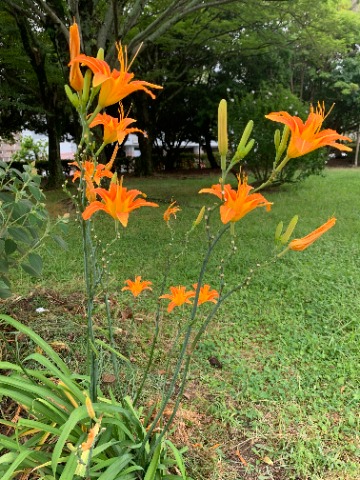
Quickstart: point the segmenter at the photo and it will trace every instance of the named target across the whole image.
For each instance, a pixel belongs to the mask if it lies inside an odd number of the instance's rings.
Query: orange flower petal
[[[289,244],[289,249],[296,251],[302,251],[309,247],[313,243],[327,231],[334,226],[336,222],[336,218],[332,217],[324,224],[316,229],[312,232],[306,236],[300,239],[296,239],[292,240]]]
[[[283,111],[277,112],[273,112],[265,116],[270,120],[285,124],[291,129],[291,136],[287,152],[288,158],[295,158],[299,157],[325,146],[329,146],[344,151],[352,151],[350,147],[337,143],[338,140],[352,141],[349,137],[339,134],[335,130],[329,129],[321,131],[322,125],[326,117],[324,105],[318,104],[316,111],[311,107],[309,115],[305,123],[298,117],[292,116],[287,112]]]

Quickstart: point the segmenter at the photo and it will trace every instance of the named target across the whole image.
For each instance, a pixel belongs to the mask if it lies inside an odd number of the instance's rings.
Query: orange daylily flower
[[[200,289],[198,300],[198,305],[200,305],[203,303],[208,302],[217,303],[217,299],[219,298],[219,294],[214,288],[212,291],[210,285],[206,284],[204,284]],[[193,287],[196,292],[197,286],[199,284],[193,284]]]
[[[80,54],[80,37],[77,23],[76,22],[70,27],[69,31],[70,35],[69,41],[70,59],[71,61]],[[73,63],[70,67],[69,81],[70,85],[73,89],[77,91],[81,91],[83,87],[84,79],[80,69],[79,63]]]
[[[174,206],[176,203],[176,201],[173,201],[165,211],[163,217],[166,222],[169,222],[170,220],[171,215],[173,215],[176,219],[176,213],[182,210],[178,207],[180,206]]]
[[[146,206],[151,207],[158,207],[158,204],[146,201],[144,198],[135,198],[139,195],[145,196],[141,191],[134,189],[129,191],[124,187],[122,185],[122,180],[118,183],[111,183],[108,191],[102,188],[96,188],[95,193],[101,197],[103,201],[92,201],[87,207],[82,214],[84,220],[88,220],[96,211],[103,210],[115,219],[120,221],[120,222],[125,228],[128,222],[129,213],[136,209]]]
[[[164,294],[158,298],[162,298],[171,300],[166,310],[170,313],[176,306],[180,306],[186,303],[191,304],[190,298],[192,298],[196,295],[194,291],[190,291],[186,292],[186,286],[179,286],[175,287],[170,287],[171,294]]]
[[[266,207],[266,211],[270,211],[272,203],[267,201],[260,193],[248,193],[254,188],[246,184],[248,183],[246,177],[242,182],[239,176],[238,190],[233,190],[229,183],[223,186],[220,184],[214,185],[210,188],[206,188],[199,191],[199,193],[209,193],[215,195],[222,200],[224,200],[223,204],[220,208],[221,221],[225,224],[229,222],[236,222],[257,207]]]
[[[141,276],[136,276],[134,281],[133,281],[129,279],[124,282],[128,285],[124,287],[123,286],[122,291],[130,290],[134,297],[136,297],[145,289],[151,290],[153,289],[149,286],[153,284],[152,283],[151,281],[143,281],[141,280]]]
[[[270,120],[282,123],[288,126],[291,131],[291,137],[287,152],[287,158],[294,158],[299,157],[322,147],[327,146],[333,147],[343,151],[351,151],[352,149],[335,141],[340,140],[352,141],[349,137],[338,134],[335,130],[329,129],[321,130],[322,125],[326,117],[324,104],[318,103],[316,110],[311,106],[309,115],[305,123],[297,116],[292,116],[285,111],[273,112],[264,116]]]
[[[149,88],[158,89],[162,89],[161,86],[144,81],[133,81],[134,75],[128,71],[132,64],[135,58],[128,64],[127,49],[118,44],[117,46],[118,52],[118,58],[120,65],[120,70],[114,69],[111,71],[109,66],[106,61],[84,55],[84,54],[79,55],[72,60],[69,65],[81,63],[91,69],[94,75],[93,82],[94,87],[101,85],[98,104],[102,108],[116,103],[136,91],[141,90],[149,94],[152,98],[156,98]]]
[[[91,161],[87,161],[81,162],[81,166],[84,172],[84,179],[86,183],[86,196],[90,203],[91,202],[96,200],[96,194],[95,190],[94,183],[99,186],[100,184],[101,178],[105,177],[112,178],[113,174],[110,169],[112,168],[113,160],[106,164],[97,164],[95,167],[95,163]],[[73,176],[73,183],[76,179],[81,177],[81,170],[77,170]],[[79,169],[78,163],[73,161],[70,165],[74,165]]]
[[[137,128],[127,128],[133,123],[137,120],[128,117],[124,117],[124,112],[122,106],[119,110],[119,120],[105,113],[103,114],[98,114],[90,124],[89,127],[92,128],[98,125],[104,125],[103,143],[106,144],[112,143],[116,141],[121,145],[124,141],[127,135],[131,133],[139,132],[145,134],[144,131]]]
[[[296,239],[292,240],[289,244],[289,249],[296,251],[302,251],[309,247],[313,243],[327,231],[334,226],[336,222],[336,218],[332,217],[324,224],[306,236],[300,239]]]

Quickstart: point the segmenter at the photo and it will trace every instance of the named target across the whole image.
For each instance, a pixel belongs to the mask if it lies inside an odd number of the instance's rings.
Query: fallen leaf
[[[266,456],[261,460],[265,463],[269,465],[273,465],[273,461],[267,456]]]
[[[107,373],[104,373],[102,376],[102,381],[105,383],[113,383],[117,380],[116,379],[115,375]]]

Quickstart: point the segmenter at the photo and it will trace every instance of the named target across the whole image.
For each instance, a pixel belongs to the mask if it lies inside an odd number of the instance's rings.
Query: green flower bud
[[[285,232],[280,238],[280,240],[282,244],[286,244],[287,243],[295,228],[298,221],[298,215],[295,215],[290,221],[288,226]]]
[[[283,223],[284,222],[280,221],[276,228],[275,233],[275,241],[279,241],[281,240],[281,236],[283,229]]]
[[[79,105],[79,99],[77,94],[73,92],[69,86],[67,85],[65,85],[65,91],[68,98],[72,105],[77,109],[78,109]]]
[[[227,120],[227,103],[225,99],[222,99],[219,104],[218,111],[218,146],[219,152],[222,157],[226,157],[228,150],[228,143]]]

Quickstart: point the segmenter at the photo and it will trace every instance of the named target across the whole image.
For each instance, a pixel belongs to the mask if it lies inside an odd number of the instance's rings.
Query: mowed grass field
[[[273,205],[272,210],[256,209],[236,224],[235,237],[227,233],[216,247],[205,276],[205,282],[217,289],[220,281],[220,264],[224,265],[225,290],[246,281],[247,285],[228,299],[219,311],[196,350],[182,407],[175,424],[173,436],[179,445],[188,445],[186,461],[193,479],[255,480],[280,479],[316,480],[360,479],[360,169],[328,169],[322,177],[313,177],[300,184],[289,185],[262,193]],[[128,227],[121,230],[121,240],[109,245],[114,235],[114,223],[101,212],[94,217],[93,227],[101,241],[101,256],[108,262],[109,290],[114,307],[119,349],[139,369],[144,364],[154,326],[154,315],[165,270],[167,274],[166,285],[186,285],[189,289],[197,280],[200,265],[208,246],[204,221],[185,241],[186,235],[203,204],[212,207],[217,199],[211,195],[199,195],[197,191],[218,182],[217,177],[177,175],[141,179],[125,178],[124,185],[145,192],[150,200],[158,203],[160,208],[143,208],[131,214]],[[67,238],[68,250],[64,251],[50,241],[43,250],[45,275],[37,281],[21,276],[14,279],[16,295],[0,308],[28,323],[49,341],[63,342],[62,353],[75,370],[81,370],[84,357],[84,323],[82,261],[82,247],[75,212],[63,192],[47,192],[48,206],[53,215],[70,211],[71,217]],[[163,385],[162,367],[168,360],[175,332],[179,332],[190,311],[186,307],[167,313],[164,301],[161,323],[160,342],[155,363],[143,402],[150,405]],[[300,217],[293,238],[304,236],[334,215],[338,219],[336,226],[305,251],[288,253],[275,262],[274,231],[281,220],[286,225],[296,213]],[[136,275],[153,282],[153,292],[147,292],[134,304],[128,292],[121,292],[125,280]],[[172,230],[163,222],[162,215],[171,200],[177,200],[181,210],[171,222]],[[101,333],[103,324],[103,308],[99,297],[95,320]],[[211,217],[211,234],[221,226],[216,212]],[[136,374],[126,376],[130,389]],[[47,311],[39,315],[34,311],[39,306]],[[105,358],[102,368],[104,376],[108,373]],[[203,315],[212,307],[204,304]]]

